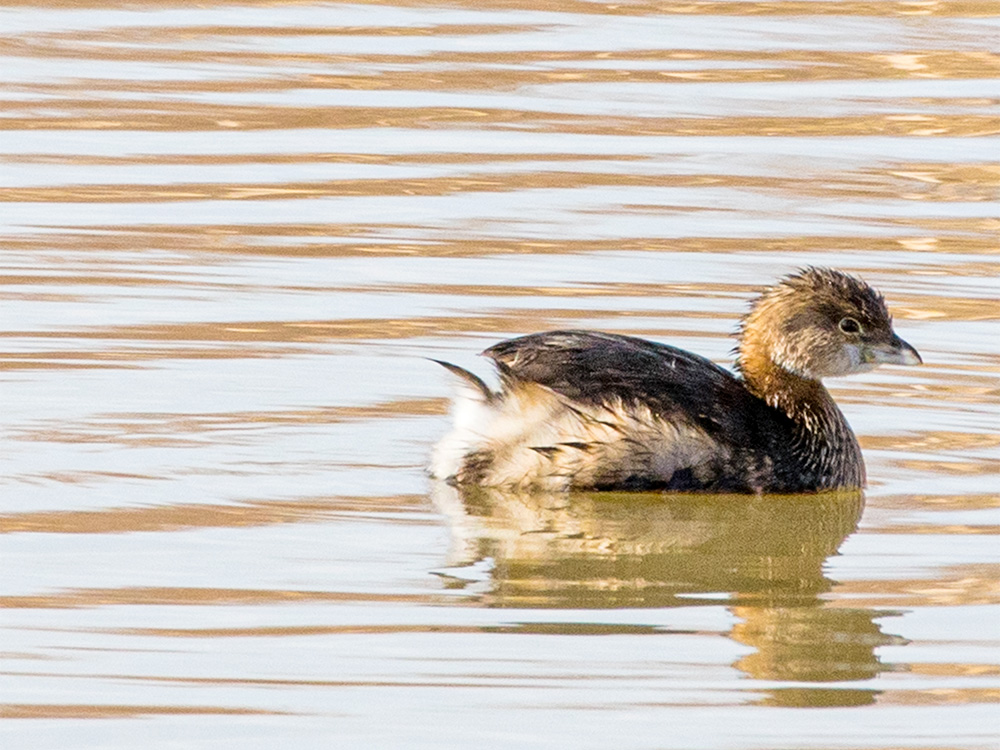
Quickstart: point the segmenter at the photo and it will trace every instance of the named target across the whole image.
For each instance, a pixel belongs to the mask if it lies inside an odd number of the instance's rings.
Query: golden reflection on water
[[[441,237],[418,241],[387,240],[381,234],[418,228],[396,223],[380,224],[378,228],[348,224],[321,223],[305,225],[186,224],[182,226],[147,224],[137,228],[98,224],[86,228],[62,226],[59,234],[40,237],[25,233],[12,235],[7,246],[19,250],[73,250],[135,253],[151,249],[204,254],[208,264],[217,255],[273,256],[303,258],[484,257],[514,255],[564,255],[607,252],[754,253],[801,253],[805,248],[818,254],[836,252],[850,243],[874,254],[907,251],[944,255],[955,253],[986,256],[979,268],[990,273],[995,271],[996,240],[992,237],[960,236],[911,237],[912,231],[900,238],[887,239],[874,237],[848,241],[842,237],[809,235],[775,238],[743,237],[683,237],[666,240],[661,237],[628,237],[615,240],[553,238],[521,240],[486,237],[471,239]],[[960,276],[965,269],[963,265],[955,270]],[[942,305],[952,298],[942,297]],[[975,265],[968,273],[977,274]]]
[[[448,725],[467,747],[488,738],[561,736],[589,727],[584,744],[622,747],[625,722],[638,745],[662,744],[662,727],[699,726],[677,746],[793,746],[784,729],[822,741],[823,711],[765,721],[757,706],[872,708],[837,719],[835,745],[877,748],[913,744],[905,726],[936,746],[981,745],[982,713],[950,715],[998,703],[989,615],[1000,602],[996,517],[998,357],[989,326],[998,321],[998,200],[996,0],[750,0],[607,4],[577,0],[365,1],[349,4],[221,0],[183,7],[156,0],[6,4],[0,130],[4,326],[0,333],[3,409],[0,541],[4,546],[4,670],[17,687],[4,717],[41,720],[57,746],[123,746],[109,735],[83,738],[78,719],[143,719],[144,744],[228,741],[251,720],[296,747],[303,715],[350,746],[442,746],[434,732]],[[471,356],[496,338],[560,327],[596,327],[664,340],[724,362],[745,300],[776,276],[808,263],[844,266],[885,291],[901,333],[924,353],[926,366],[830,384],[858,432],[874,481],[864,510],[859,494],[766,498],[635,495],[522,496],[426,487],[422,464],[444,426],[447,386],[424,357]]]
[[[586,609],[691,606],[724,602],[741,619],[729,636],[756,649],[734,665],[755,679],[833,683],[870,679],[882,669],[874,649],[898,640],[883,634],[874,620],[888,613],[874,608],[828,607],[821,597],[833,587],[822,566],[856,527],[864,502],[860,492],[761,497],[697,495],[665,497],[658,493],[517,494],[478,488],[461,490],[435,482],[434,501],[450,519],[455,537],[449,563],[459,569],[491,559],[490,588],[484,599],[489,606]],[[770,691],[766,702],[775,705],[863,705],[874,701],[871,690],[824,689],[817,692],[807,689]]]
[[[849,0],[733,0],[720,4],[707,0],[677,3],[662,3],[634,2],[626,4],[604,4],[573,0],[533,0],[530,6],[538,10],[617,15],[698,14],[705,13],[738,15],[818,15],[889,16],[901,15],[932,16],[990,17],[995,15],[995,7],[990,0]],[[98,8],[134,7],[148,9],[163,5],[161,0],[115,0],[111,2],[92,2],[72,0],[52,0],[45,7]],[[210,4],[215,7],[234,5],[245,7],[293,7],[301,5],[300,0],[215,0]],[[357,4],[396,7],[428,7],[424,0],[362,0]],[[474,4],[485,9],[518,9],[526,7],[523,0],[485,0]],[[15,0],[10,6],[35,6],[33,0]]]
[[[382,512],[404,513],[422,507],[423,496],[400,496],[379,498],[365,496],[361,497],[301,498],[291,501],[265,501],[249,502],[238,505],[206,505],[188,504],[168,506],[114,508],[90,511],[55,511],[8,514],[0,517],[0,533],[27,532],[61,534],[97,534],[172,531],[208,527],[237,528],[335,518],[338,514],[354,516],[372,511],[376,507]],[[41,477],[64,482],[85,481],[89,479],[115,479],[114,475],[91,473],[72,476],[57,476]],[[118,479],[141,478],[130,475],[119,475]]]
[[[985,165],[947,166],[900,165],[891,174],[845,175],[841,182],[817,184],[815,180],[798,178],[793,175],[778,177],[757,177],[716,174],[650,175],[606,171],[596,172],[550,170],[532,173],[514,172],[504,174],[493,171],[459,177],[379,179],[344,179],[333,181],[225,184],[179,183],[163,186],[138,184],[106,185],[62,185],[55,187],[0,187],[0,201],[38,203],[133,203],[205,200],[282,200],[346,196],[442,196],[468,192],[479,193],[508,192],[554,188],[571,189],[606,186],[641,188],[737,187],[741,189],[792,191],[806,195],[862,199],[891,198],[939,202],[978,202],[995,200],[1000,186],[1000,167]],[[462,163],[448,155],[439,155],[438,162],[448,164]],[[544,161],[549,157],[521,155],[523,161]],[[314,160],[335,162],[318,154]],[[149,160],[139,158],[135,164]]]
[[[142,718],[158,716],[223,716],[282,715],[277,711],[258,711],[246,709],[235,709],[222,706],[176,706],[154,705],[105,705],[83,704],[78,705],[64,704],[5,704],[2,716],[6,719],[89,719]]]
[[[489,556],[495,559],[493,602],[509,607],[517,604],[619,606],[635,603],[644,606],[677,604],[677,597],[699,592],[731,592],[735,601],[811,602],[829,586],[821,571],[823,562],[855,528],[864,502],[859,492],[753,498],[740,495],[682,495],[665,497],[662,493],[512,493],[486,488],[459,489],[435,482],[433,494],[437,506],[450,518],[457,537],[451,563],[468,565]]]
[[[484,126],[547,130],[556,126],[560,132],[574,135],[675,136],[732,136],[737,135],[831,137],[867,136],[956,137],[980,137],[1000,134],[996,115],[897,115],[845,117],[752,117],[712,119],[699,118],[613,117],[594,123],[578,116],[510,109],[459,110],[442,107],[355,107],[348,111],[318,112],[314,109],[285,107],[278,113],[273,108],[199,105],[195,113],[186,112],[191,104],[157,105],[160,111],[148,112],[149,107],[110,107],[105,103],[62,101],[60,107],[66,111],[56,116],[27,118],[8,116],[0,120],[0,130],[63,130],[203,132],[217,128],[229,130],[406,128],[411,129],[448,129]],[[175,200],[199,197],[178,186]],[[292,194],[308,195],[307,188],[291,186]],[[244,193],[236,193],[237,198],[258,196],[251,187]],[[265,197],[274,190],[264,190]]]

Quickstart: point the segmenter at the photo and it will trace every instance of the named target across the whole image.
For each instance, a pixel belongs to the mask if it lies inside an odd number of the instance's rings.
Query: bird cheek
[[[863,347],[853,343],[848,343],[843,346],[841,350],[841,371],[837,374],[849,374],[866,372],[874,368],[877,363],[868,356],[867,350]]]

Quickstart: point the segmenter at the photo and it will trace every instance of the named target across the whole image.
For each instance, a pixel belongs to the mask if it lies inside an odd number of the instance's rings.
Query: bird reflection
[[[451,519],[453,543],[448,562],[458,568],[491,559],[490,586],[483,599],[488,606],[554,608],[645,608],[725,604],[740,619],[728,636],[756,650],[734,665],[756,680],[820,683],[868,680],[882,670],[874,649],[895,640],[882,633],[873,619],[888,613],[870,609],[835,607],[820,598],[834,583],[823,572],[824,563],[856,528],[863,506],[863,493],[854,491],[789,496],[703,495],[664,495],[660,493],[515,493],[488,488],[457,488],[439,482],[432,491],[437,506]],[[793,685],[764,691],[763,702],[774,705],[860,705],[874,701],[875,691]]]

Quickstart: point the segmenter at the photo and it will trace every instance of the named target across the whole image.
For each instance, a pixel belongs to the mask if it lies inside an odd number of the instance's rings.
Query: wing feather
[[[633,337],[598,332],[569,330],[530,335],[502,342],[482,352],[515,378],[545,386],[570,399],[590,406],[607,407],[617,403],[642,405],[663,421],[682,421],[699,427],[723,440],[746,434],[750,421],[759,411],[757,401],[734,375],[703,357],[675,347]]]
[[[467,396],[465,408],[458,404],[455,429],[438,444],[432,468],[434,475],[463,483],[503,486],[538,486],[552,488],[660,488],[678,490],[758,490],[770,469],[768,454],[774,450],[773,436],[783,434],[776,421],[785,418],[746,390],[734,375],[704,358],[675,347],[621,335],[574,330],[535,334],[498,343],[483,353],[497,364],[502,388],[494,393],[477,377],[453,365],[444,365],[462,379]]]

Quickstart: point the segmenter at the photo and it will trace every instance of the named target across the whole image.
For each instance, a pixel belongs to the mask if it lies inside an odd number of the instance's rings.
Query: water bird
[[[483,351],[499,372],[500,389],[494,391],[473,373],[439,360],[459,381],[452,430],[434,447],[430,475],[455,485],[547,490],[646,490],[763,493],[791,493],[864,487],[867,478],[863,458],[855,435],[821,379],[868,371],[880,364],[920,365],[920,354],[896,334],[883,296],[859,278],[829,268],[807,267],[766,289],[753,302],[737,328],[735,374],[696,354],[672,346],[629,336],[580,329],[538,333],[503,341]]]

